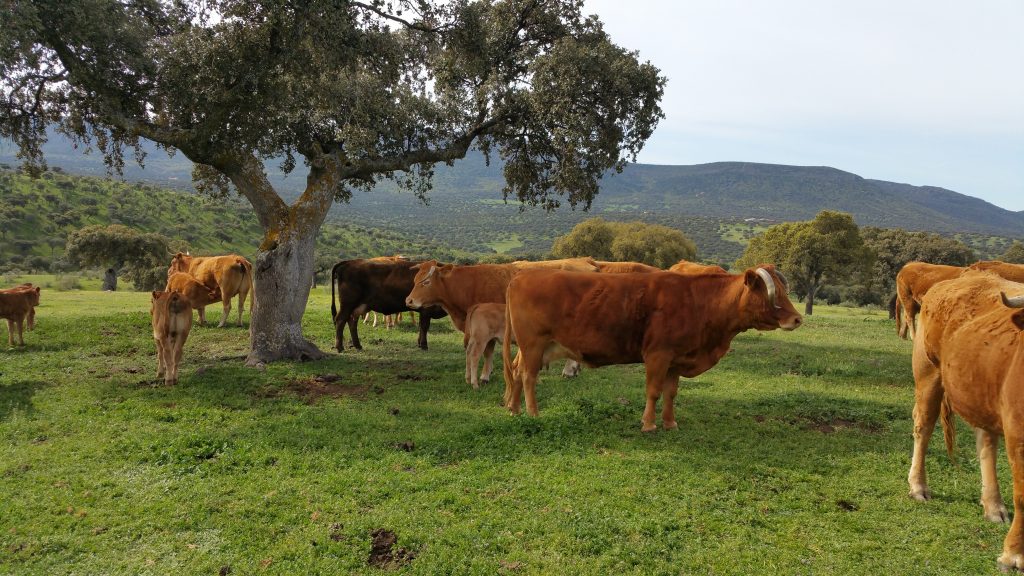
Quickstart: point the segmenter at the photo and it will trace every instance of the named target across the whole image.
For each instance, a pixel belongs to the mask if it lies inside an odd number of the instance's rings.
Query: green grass
[[[486,245],[494,249],[496,253],[502,254],[523,246],[523,242],[519,239],[518,235],[515,234],[490,242],[489,241]]]
[[[682,384],[677,402],[680,430],[641,434],[642,367],[630,366],[585,370],[577,380],[562,380],[555,369],[543,375],[539,390],[540,418],[510,417],[500,407],[501,377],[476,392],[463,382],[462,338],[443,320],[430,332],[430,352],[417,351],[411,323],[390,331],[362,326],[363,351],[347,351],[317,362],[272,364],[264,371],[243,367],[248,335],[243,328],[194,328],[186,347],[180,383],[173,389],[156,384],[147,294],[45,291],[25,348],[0,350],[0,574],[216,574],[227,565],[233,574],[377,574],[368,564],[372,529],[390,529],[416,558],[393,572],[406,574],[992,574],[1007,526],[983,521],[978,503],[980,483],[968,428],[959,426],[960,466],[949,463],[937,437],[928,460],[933,500],[922,505],[906,497],[911,434],[912,385],[908,343],[896,339],[892,325],[882,314],[821,306],[797,332],[743,333],[716,369]],[[325,350],[332,345],[328,293],[320,288],[311,298],[304,331]],[[344,394],[314,400],[297,395],[294,381],[334,373]],[[1001,456],[999,473],[1008,497],[1009,473]]]

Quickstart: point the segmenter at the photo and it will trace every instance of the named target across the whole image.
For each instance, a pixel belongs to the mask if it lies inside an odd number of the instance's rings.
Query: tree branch
[[[442,31],[440,28],[436,28],[405,20],[399,17],[388,13],[374,6],[361,2],[351,2],[351,5],[355,6],[376,14],[386,19],[400,24],[407,28],[423,32],[434,33],[438,33]]]

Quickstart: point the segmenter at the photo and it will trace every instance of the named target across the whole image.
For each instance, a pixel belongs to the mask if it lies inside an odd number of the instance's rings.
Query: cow
[[[896,276],[896,299],[895,314],[898,334],[901,339],[913,338],[916,331],[916,316],[918,312],[921,300],[932,286],[939,282],[957,277],[966,269],[961,267],[926,263],[927,262],[912,261],[903,266]]]
[[[165,290],[181,293],[187,297],[193,309],[197,310],[200,326],[205,326],[205,306],[221,301],[222,292],[217,289],[212,289],[200,282],[190,274],[182,272],[177,272],[170,275]]]
[[[389,261],[382,259],[357,259],[338,262],[332,269],[332,304],[331,308],[332,320],[335,326],[335,347],[339,352],[344,350],[344,328],[347,323],[352,337],[353,348],[362,350],[357,329],[359,316],[369,311],[391,314],[409,310],[405,303],[405,297],[412,288],[416,272],[414,268],[419,262],[405,259]],[[427,334],[431,319],[443,318],[446,314],[442,308],[436,306],[425,309],[419,319],[419,332],[417,344],[422,349],[427,350]],[[339,306],[335,300],[335,288],[337,287]]]
[[[31,283],[24,283],[13,288],[2,290],[0,292],[21,292],[29,294],[31,307],[27,315],[26,326],[29,331],[33,331],[35,324],[35,306],[39,306],[40,289]]]
[[[624,261],[601,261],[595,260],[594,262],[598,269],[598,272],[605,273],[649,272],[661,272],[662,270],[656,267],[641,263]]]
[[[478,389],[481,381],[485,385],[489,383],[493,367],[493,354],[496,343],[500,342],[504,336],[505,316],[505,305],[497,303],[482,303],[471,306],[467,313],[464,346],[466,350],[466,382],[472,385],[473,389]],[[484,358],[484,365],[478,376],[479,361],[482,354]]]
[[[710,273],[717,274],[723,274],[728,272],[723,268],[716,265],[705,265],[685,260],[681,260],[668,269],[668,271],[680,274],[695,275]]]
[[[1024,265],[1018,264],[1008,263],[1001,261],[979,261],[967,267],[972,270],[984,270],[992,272],[1005,279],[1015,282],[1024,283]]]
[[[14,336],[16,326],[19,344],[24,347],[23,332],[26,319],[30,330],[34,325],[34,306],[39,304],[40,288],[23,285],[12,289],[0,291],[0,318],[7,319],[8,331],[8,340],[10,348],[14,346]]]
[[[188,298],[179,292],[153,291],[151,301],[151,320],[154,338],[156,343],[158,364],[157,377],[163,376],[166,385],[175,385],[178,381],[178,372],[184,344],[189,334],[192,323],[192,307]]]
[[[585,274],[562,271],[524,271],[511,280],[507,291],[505,333],[503,348],[506,407],[514,414],[520,413],[520,394],[525,390],[527,412],[534,417],[538,414],[535,390],[538,371],[544,362],[564,355],[589,366],[638,363],[645,364],[647,401],[642,420],[642,431],[655,431],[655,403],[664,396],[662,419],[665,429],[678,428],[673,411],[679,376],[694,377],[712,368],[728,351],[733,337],[747,329],[770,330],[794,330],[803,320],[787,298],[786,287],[772,265],[765,265],[737,274],[684,275],[670,272],[613,274]],[[520,347],[514,363],[511,357],[510,343],[514,339]]]
[[[953,412],[974,427],[982,480],[981,500],[985,520],[1007,522],[1008,514],[999,492],[995,463],[999,435],[1004,436],[1013,480],[1014,516],[997,563],[1003,568],[1024,570],[1024,333],[1024,285],[1004,279],[990,272],[970,269],[957,278],[935,284],[921,300],[912,358],[915,387],[913,456],[908,478],[911,498],[922,501],[930,498],[925,469],[925,455],[937,418],[942,417],[947,449],[952,455],[953,445]]]
[[[246,297],[252,293],[251,308],[255,306],[251,263],[242,256],[232,254],[223,256],[195,257],[179,251],[173,258],[168,273],[168,279],[174,272],[185,272],[191,274],[200,282],[209,288],[220,291],[223,307],[223,314],[218,327],[224,327],[231,311],[231,299],[238,295],[238,325],[242,327],[242,319]]]
[[[408,293],[405,304],[413,310],[424,306],[441,305],[450,316],[457,329],[467,335],[466,321],[469,309],[474,305],[486,303],[504,303],[507,286],[512,277],[521,271],[531,269],[564,269],[595,272],[599,269],[591,258],[573,258],[567,259],[535,262],[521,261],[505,264],[483,264],[462,266],[442,265],[433,260],[418,264],[413,288]],[[567,362],[561,374],[566,377],[578,376],[579,366],[573,362]]]

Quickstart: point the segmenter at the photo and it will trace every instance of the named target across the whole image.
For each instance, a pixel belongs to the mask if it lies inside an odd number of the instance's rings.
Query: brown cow
[[[694,275],[707,274],[723,274],[728,272],[723,268],[716,265],[705,265],[685,260],[681,260],[668,269],[668,271],[680,274]]]
[[[153,334],[156,344],[158,360],[157,376],[163,376],[166,385],[177,385],[179,365],[182,355],[183,346],[189,334],[192,323],[192,307],[187,297],[177,292],[153,291],[151,302],[151,310]]]
[[[982,480],[982,502],[985,519],[997,522],[1007,522],[1008,515],[999,492],[995,462],[1000,434],[1005,437],[1013,481],[1014,517],[997,563],[1002,567],[1024,570],[1024,333],[1024,286],[988,272],[971,270],[957,278],[935,284],[922,299],[913,353],[915,388],[913,459],[908,476],[911,497],[921,501],[930,498],[925,471],[925,455],[936,420],[941,414],[948,451],[953,452],[952,412],[958,414],[975,429]]]
[[[1001,261],[978,261],[967,268],[974,270],[984,270],[992,272],[1005,279],[1015,282],[1024,283],[1024,265],[1018,264],[1008,263]]]
[[[221,290],[211,289],[190,274],[182,272],[176,272],[170,275],[164,291],[172,291],[180,293],[187,297],[191,305],[198,313],[200,327],[205,325],[205,306],[221,301]]]
[[[526,271],[513,278],[507,290],[505,338],[503,344],[506,405],[514,415],[520,412],[520,395],[524,388],[528,414],[538,415],[535,391],[538,371],[545,361],[563,355],[591,366],[644,362],[646,370],[647,402],[642,421],[644,431],[655,431],[655,404],[664,393],[663,422],[666,429],[677,428],[673,406],[680,376],[694,377],[712,368],[725,355],[734,336],[746,330],[796,329],[803,320],[787,297],[785,287],[770,264],[737,275],[713,274],[690,276],[667,272],[638,274],[586,274],[557,271]],[[514,338],[520,348],[514,364],[511,357],[510,342]]]
[[[656,267],[636,262],[606,261],[595,261],[594,262],[597,267],[599,272],[604,273],[619,273],[642,272],[661,272],[662,270]]]
[[[254,298],[252,268],[251,263],[243,257],[234,254],[220,256],[194,257],[186,253],[179,252],[173,257],[168,273],[168,277],[177,272],[187,272],[209,288],[220,292],[223,305],[223,314],[218,327],[225,327],[231,310],[231,298],[238,295],[238,325],[242,327],[242,319],[246,296],[253,294],[249,307],[255,307]]]
[[[467,314],[464,344],[466,351],[466,382],[472,385],[473,389],[478,389],[480,380],[485,384],[489,383],[493,367],[493,355],[495,344],[501,342],[504,336],[505,316],[505,305],[497,303],[482,303],[470,307]],[[478,376],[479,361],[482,354],[484,358],[484,365]]]
[[[408,310],[404,297],[412,288],[416,271],[412,268],[419,263],[405,259],[379,259],[358,259],[339,262],[332,269],[332,319],[335,325],[335,347],[340,353],[344,348],[344,328],[347,323],[352,337],[354,348],[361,349],[358,333],[359,316],[369,311],[391,314]],[[442,318],[447,314],[441,307],[430,307],[420,315],[418,345],[422,349],[427,350],[427,334],[431,319]],[[337,288],[340,310],[335,301],[335,288]]]
[[[26,318],[30,328],[34,325],[34,306],[39,304],[40,287],[29,287],[24,285],[11,289],[0,291],[0,318],[7,319],[9,346],[13,347],[15,326],[17,330],[19,345],[24,346],[23,334]]]
[[[13,288],[2,290],[0,292],[21,292],[29,294],[31,307],[27,316],[26,324],[29,331],[33,331],[35,324],[35,306],[39,305],[40,290],[31,283],[24,283]]]
[[[921,300],[933,285],[939,282],[957,277],[963,272],[965,268],[914,261],[903,266],[896,276],[896,296],[897,300],[895,310],[897,329],[899,337],[905,339],[913,339],[916,331],[916,318],[920,305]]]

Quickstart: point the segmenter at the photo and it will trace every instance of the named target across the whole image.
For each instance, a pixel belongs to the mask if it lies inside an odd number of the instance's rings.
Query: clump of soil
[[[398,536],[392,531],[382,528],[374,530],[371,534],[372,539],[371,550],[368,560],[368,564],[377,568],[388,569],[396,568],[409,563],[415,558],[415,554],[403,548],[394,549]]]
[[[297,395],[307,404],[314,404],[324,397],[335,398],[343,396],[364,396],[368,391],[370,387],[365,385],[349,386],[341,385],[341,377],[334,374],[325,374],[293,379],[286,382],[283,388],[274,387],[262,389],[256,394],[260,397],[267,398],[279,397],[285,392]]]

